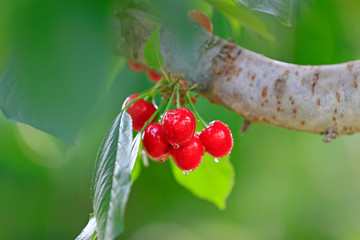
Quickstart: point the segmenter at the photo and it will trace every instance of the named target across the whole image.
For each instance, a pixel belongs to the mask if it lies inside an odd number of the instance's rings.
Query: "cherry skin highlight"
[[[149,70],[146,71],[148,77],[151,82],[157,82],[161,80],[163,76],[155,73]]]
[[[128,114],[131,116],[133,123],[133,130],[136,131],[140,131],[143,127],[146,121],[150,120],[149,119],[156,110],[153,104],[146,101],[142,99],[139,99],[130,105],[127,110]],[[140,95],[137,94],[131,94],[125,101],[123,105],[123,108],[134,99]]]
[[[195,132],[196,126],[196,121],[194,116],[192,112],[185,108],[181,107],[180,108],[168,111],[164,116],[162,120],[162,128],[165,134],[167,141],[176,148],[186,143],[191,140]]]
[[[212,121],[206,129],[202,130],[200,134],[200,139],[207,152],[211,155],[215,157],[220,158],[230,153],[232,149],[233,145],[233,138],[230,130],[227,125],[223,123],[220,121]]]
[[[136,73],[139,73],[145,70],[145,68],[141,65],[135,62],[133,62],[129,60],[127,60],[128,65],[131,70]]]
[[[198,136],[193,136],[193,138],[183,146],[177,149],[173,148],[170,151],[170,153],[173,158],[174,163],[182,170],[184,171],[188,171],[196,169],[200,164],[204,153],[204,149],[202,144]]]
[[[161,124],[157,123],[151,123],[146,127],[142,136],[142,141],[144,149],[150,157],[152,160],[161,162],[167,159],[168,158],[171,145],[168,143],[162,130]]]

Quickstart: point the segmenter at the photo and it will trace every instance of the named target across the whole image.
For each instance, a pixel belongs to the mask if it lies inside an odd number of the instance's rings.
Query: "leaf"
[[[291,18],[292,14],[293,0],[265,0],[267,1],[259,0],[236,0],[239,2],[250,9],[262,12],[272,15],[276,17],[284,24],[288,26],[291,26]]]
[[[236,4],[232,1],[226,0],[204,0],[211,4],[218,10],[229,17],[230,18],[235,20],[239,22],[248,28],[268,39],[273,40],[273,37],[269,32],[265,25],[254,15],[245,9],[245,8],[238,4]]]
[[[141,132],[138,132],[133,142],[131,157],[132,160],[134,160],[132,163],[131,181],[132,185],[137,179],[140,175],[141,171],[141,160],[139,155],[139,151],[141,151]]]
[[[91,215],[88,223],[85,228],[84,228],[80,234],[75,240],[92,240],[94,235],[96,235],[96,220],[94,216],[92,215]]]
[[[141,173],[141,166],[142,160],[140,156],[138,156],[135,163],[134,167],[131,173],[131,180],[132,184],[138,179]]]
[[[131,188],[131,179],[130,175],[135,161],[139,146],[140,137],[137,136],[133,142],[132,137],[132,121],[130,116],[126,111],[122,111],[115,119],[103,142],[99,152],[93,176],[92,187],[92,191],[94,213],[97,223],[97,234],[99,240],[106,239],[114,239],[124,230],[124,224],[123,220],[125,208]]]
[[[199,167],[195,170],[187,175],[184,175],[182,170],[177,167],[173,161],[171,161],[172,170],[174,177],[178,183],[187,189],[191,192],[197,197],[202,198],[211,202],[221,209],[225,209],[226,205],[226,200],[231,192],[234,182],[234,170],[229,160],[229,156],[224,157],[217,163],[213,157],[206,152]]]
[[[69,4],[64,1],[51,2],[45,1],[36,2],[32,1],[27,4],[18,4],[16,10],[18,16],[11,21],[11,30],[8,37],[11,42],[11,56],[12,62],[7,63],[11,65],[0,78],[0,104],[2,113],[10,120],[27,124],[63,139],[74,144],[87,123],[91,124],[98,116],[89,117],[106,92],[107,58],[108,54],[107,31],[104,27],[107,22],[108,16],[107,11],[110,1],[102,1],[97,4]],[[0,76],[4,70],[0,69]]]
[[[97,232],[96,232],[92,235],[91,240],[96,240],[97,238]]]
[[[138,155],[140,146],[141,132],[138,132],[135,137],[132,143],[131,158],[132,161],[131,162],[130,168],[133,169]]]
[[[78,136],[93,108],[102,90],[103,83],[99,81],[88,85],[88,82],[80,80],[74,82],[73,79],[56,81],[55,79],[46,80],[40,79],[34,81],[23,74],[19,67],[13,61],[0,76],[0,110],[8,120],[27,124],[60,138],[70,143],[75,143]]]
[[[148,40],[144,48],[144,56],[147,62],[151,67],[159,69],[162,67],[163,61],[163,57],[160,50],[160,31],[158,26],[157,26]]]
[[[125,65],[125,59],[121,57],[115,56],[117,57],[112,57],[110,58],[110,62],[111,70],[109,70],[109,74],[110,73],[106,80],[107,84],[107,91],[109,91],[109,90],[113,84],[115,80],[117,75],[120,71]]]

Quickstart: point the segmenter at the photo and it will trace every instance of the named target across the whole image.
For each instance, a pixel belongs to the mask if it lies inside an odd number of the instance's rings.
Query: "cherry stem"
[[[153,92],[160,87],[161,87],[162,82],[160,81],[158,82],[151,88],[150,92]],[[153,99],[154,99],[154,95],[151,96],[152,98],[152,101],[155,106],[157,104],[154,104],[154,100]],[[143,100],[147,100],[149,96],[147,96],[143,98],[145,99]]]
[[[165,98],[160,102],[159,106],[149,119],[146,121],[143,127],[140,132],[144,132],[142,131],[151,123],[153,119],[159,112],[166,101],[165,102]]]
[[[157,110],[158,106],[156,103],[155,96],[152,96],[152,101],[151,101],[155,108],[156,108]]]
[[[203,126],[205,128],[206,128],[208,127],[208,123],[203,119],[197,111],[193,103],[189,92],[187,92],[186,95],[187,99],[189,103],[192,108],[193,112],[194,110],[195,115]]]
[[[167,105],[164,112],[166,113],[170,108],[174,97],[176,90],[175,92],[175,87],[172,91],[170,98],[168,101]]]
[[[153,91],[159,88],[161,85],[162,84],[161,81],[158,81],[154,86],[151,91]]]
[[[169,84],[168,88],[170,89],[171,88],[177,83],[179,79],[177,79],[175,80]]]
[[[135,98],[131,101],[125,106],[125,112],[129,107],[129,106],[135,102],[136,101],[140,99],[144,98],[148,96],[152,96],[158,93],[160,93],[164,91],[164,89],[160,88],[162,89],[159,89],[155,91],[146,92],[143,94],[142,94]]]
[[[197,84],[195,84],[191,86],[187,91],[189,91],[189,92],[196,88],[197,86]]]
[[[154,87],[149,91],[146,91],[141,94],[137,97],[135,98],[131,101],[125,106],[125,110],[127,110],[131,104],[138,100],[149,96],[153,96],[166,90],[167,89],[171,89],[178,81],[178,79],[174,80],[176,81],[170,82],[170,84],[168,86],[160,88],[161,89],[155,90],[161,86],[161,82],[156,83]]]
[[[179,108],[180,108],[181,104],[180,106],[180,86],[178,85],[176,85],[176,92],[177,96],[176,101],[176,107]]]
[[[164,76],[163,79],[166,79],[167,83],[171,83],[171,82],[167,75],[162,67],[161,66],[160,70]]]

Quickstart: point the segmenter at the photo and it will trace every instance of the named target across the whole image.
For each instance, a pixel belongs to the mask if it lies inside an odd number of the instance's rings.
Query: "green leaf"
[[[131,164],[130,168],[133,169],[136,162],[137,157],[139,152],[141,141],[140,142],[141,136],[141,132],[138,132],[135,137],[132,143],[131,154]]]
[[[92,187],[92,191],[94,213],[97,223],[97,236],[99,240],[108,239],[114,239],[124,230],[124,224],[123,220],[125,208],[131,188],[131,179],[130,174],[135,163],[136,155],[138,151],[140,138],[138,135],[133,142],[132,135],[132,121],[130,116],[126,111],[122,111],[115,119],[103,142],[99,152],[93,176]]]
[[[132,164],[133,164],[133,166],[131,174],[131,183],[133,184],[137,179],[140,175],[141,171],[141,160],[139,154],[139,150],[140,152],[142,148],[141,145],[142,145],[140,139],[141,141],[141,132],[139,132],[136,136],[133,142],[132,153],[132,154],[131,158],[135,160]]]
[[[111,70],[109,70],[109,76],[108,76],[106,81],[107,83],[107,91],[109,91],[115,80],[117,75],[120,71],[125,65],[125,59],[121,57],[115,56],[117,57],[111,57],[110,63],[109,65],[111,66]]]
[[[265,1],[255,0],[236,0],[239,2],[250,9],[262,12],[272,15],[276,17],[284,24],[288,26],[291,26],[291,18],[292,14],[293,0],[269,0]]]
[[[13,61],[0,76],[0,110],[7,119],[13,121],[27,124],[60,138],[70,143],[75,143],[86,121],[103,89],[100,81],[89,83],[81,80],[75,81],[71,79],[64,80],[48,79],[44,81],[40,78],[35,81],[23,75],[19,67]]]
[[[234,170],[229,160],[229,156],[223,157],[219,162],[215,162],[215,158],[207,153],[206,152],[199,167],[195,170],[187,175],[184,175],[182,170],[177,167],[173,161],[171,161],[172,170],[174,177],[178,183],[187,189],[191,192],[197,197],[202,198],[211,202],[221,209],[224,209],[226,206],[226,201],[228,197],[231,192],[234,182]]]
[[[75,240],[92,240],[92,238],[95,234],[96,236],[96,220],[94,216],[92,215],[91,215],[88,223],[85,228],[84,228],[80,234]]]
[[[147,62],[151,67],[159,69],[162,67],[163,61],[163,57],[160,50],[160,31],[158,26],[157,26],[148,40],[144,48],[144,56]]]
[[[269,32],[265,25],[258,18],[243,7],[239,4],[237,4],[234,2],[230,0],[204,0],[207,2],[211,4],[218,10],[230,18],[237,21],[242,24],[246,27],[254,31],[259,34],[268,39],[273,40],[273,37]]]
[[[141,173],[141,168],[142,160],[140,156],[138,156],[135,163],[134,167],[131,173],[131,180],[132,184],[138,179]]]
[[[69,4],[65,1],[58,1],[54,2],[44,1],[36,2],[32,1],[27,4],[16,4],[7,11],[16,6],[16,15],[10,12],[11,22],[7,22],[9,26],[8,38],[11,39],[11,52],[8,48],[6,53],[12,53],[9,57],[13,60],[10,66],[0,78],[0,102],[1,110],[7,119],[31,125],[36,128],[54,135],[74,144],[87,123],[91,123],[97,116],[89,117],[97,104],[101,101],[106,89],[107,59],[109,52],[107,41],[108,32],[104,27],[108,21],[108,13],[109,1],[101,1],[96,4],[90,4],[84,5],[79,3]],[[4,70],[0,69],[0,76]],[[2,30],[1,35],[6,34]],[[1,4],[0,9],[5,5]]]

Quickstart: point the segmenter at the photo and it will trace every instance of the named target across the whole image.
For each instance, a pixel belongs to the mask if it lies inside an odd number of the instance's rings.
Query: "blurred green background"
[[[100,86],[99,91],[88,91],[71,93],[63,92],[57,103],[62,109],[61,114],[67,114],[66,109],[79,100],[91,110],[91,114],[77,123],[83,125],[81,137],[75,146],[26,125],[10,122],[0,115],[0,239],[74,239],[86,224],[91,211],[90,181],[98,147],[109,125],[121,108],[123,100],[131,93],[140,92],[152,86],[144,74],[133,74],[127,67],[123,60],[110,54],[106,30],[107,2],[69,1],[55,2],[42,0],[26,1],[0,1],[0,69],[4,69],[11,57],[15,56],[30,77],[52,81],[63,81]],[[264,125],[254,124],[243,137],[240,133],[243,118],[221,107],[212,105],[205,99],[199,99],[197,106],[200,113],[207,120],[219,119],[229,124],[233,132],[235,145],[231,155],[236,174],[236,181],[225,210],[221,211],[211,204],[195,197],[176,183],[172,176],[169,163],[151,163],[149,168],[142,168],[141,176],[133,186],[126,212],[126,229],[119,239],[161,239],[189,240],[208,239],[249,239],[253,240],[284,239],[336,239],[353,240],[360,238],[360,135],[344,136],[328,144],[323,143],[320,136],[286,130]],[[198,1],[183,1],[187,9],[200,8],[211,13],[215,33],[225,38],[234,38],[238,44],[275,59],[300,64],[327,64],[360,59],[360,0],[333,0],[295,1],[293,6],[292,27],[283,26],[275,17],[254,12],[265,24],[276,40],[267,40],[245,28],[233,28],[226,17]],[[42,86],[31,85],[35,90]]]

